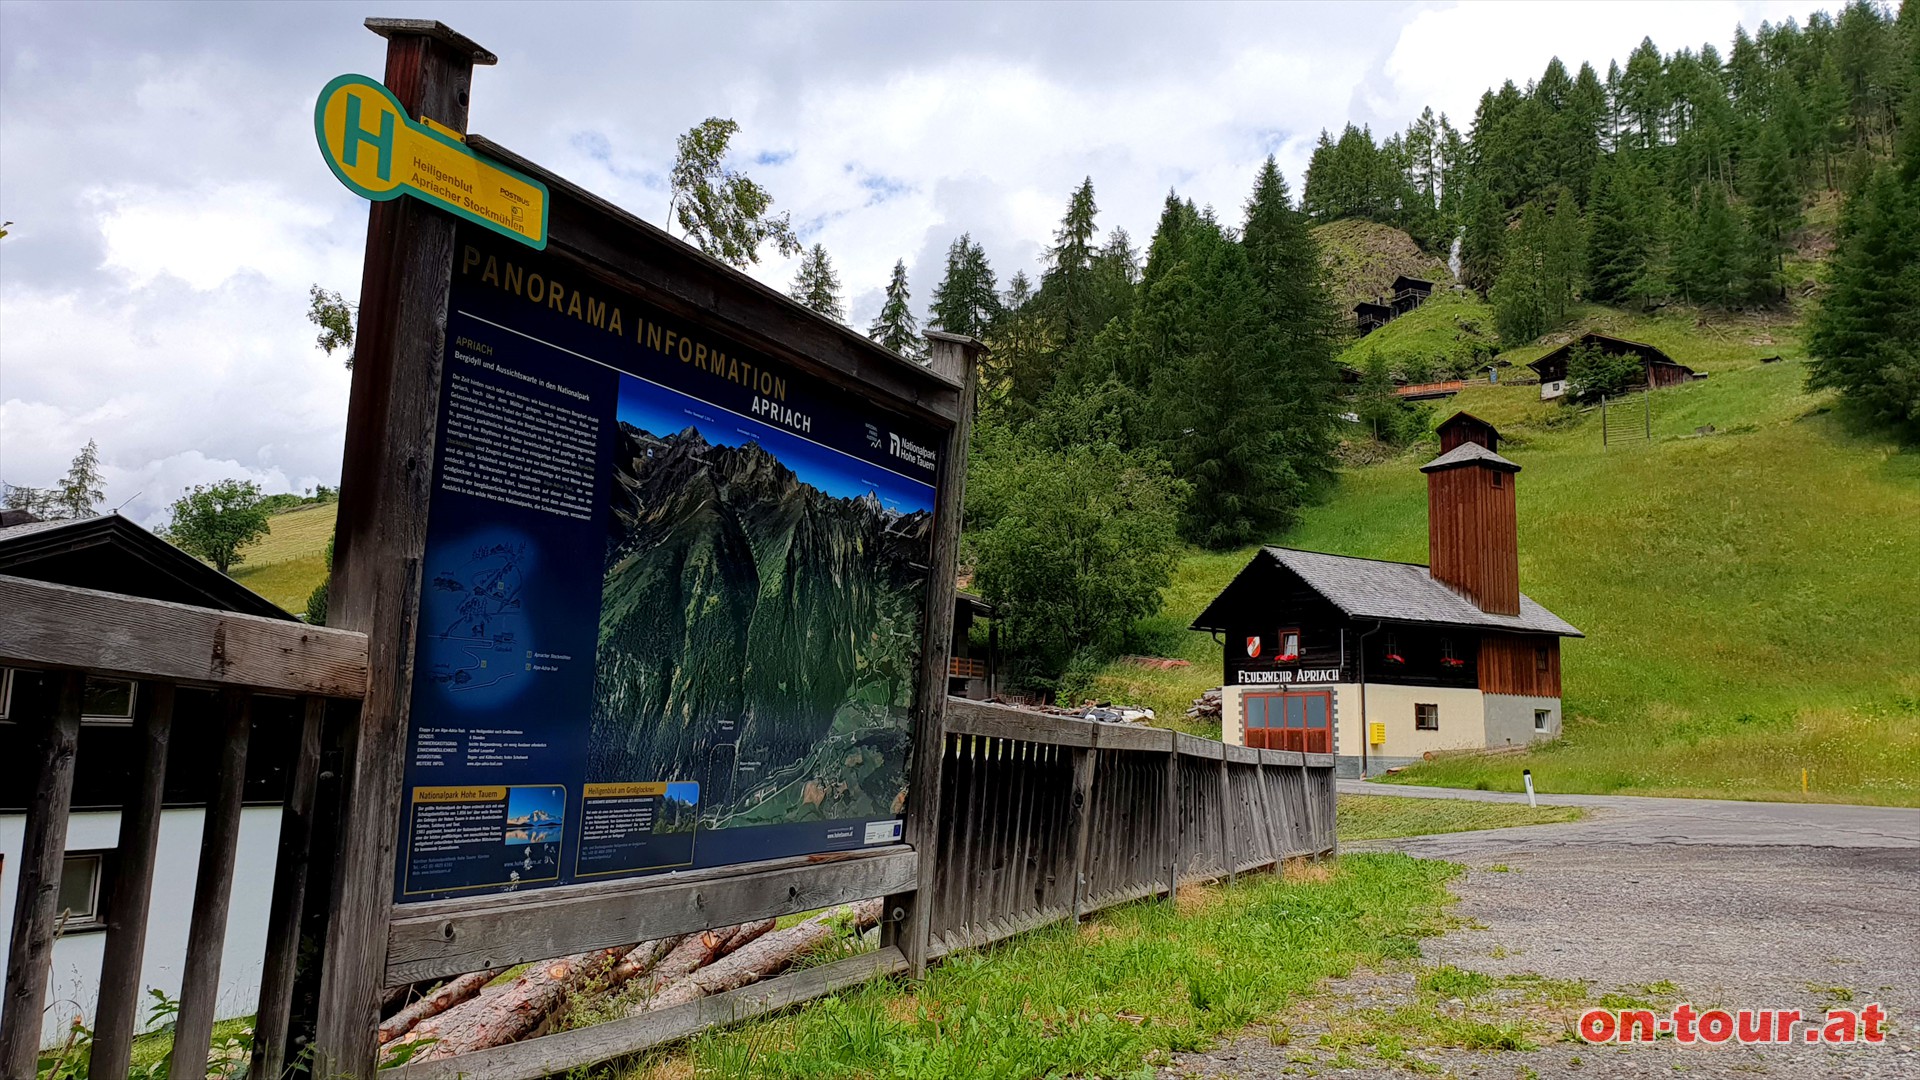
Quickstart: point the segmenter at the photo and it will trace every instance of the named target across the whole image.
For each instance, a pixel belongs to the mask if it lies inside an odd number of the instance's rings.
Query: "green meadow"
[[[1795,328],[1774,318],[1706,319],[1692,309],[1671,309],[1651,318],[1595,307],[1571,331],[1594,328],[1658,345],[1710,377],[1653,395],[1652,438],[1603,448],[1599,412],[1538,400],[1537,387],[1477,384],[1435,409],[1434,420],[1465,409],[1500,426],[1503,452],[1523,466],[1518,482],[1522,590],[1586,632],[1564,649],[1565,736],[1526,754],[1452,757],[1415,765],[1390,780],[1517,791],[1526,767],[1541,790],[1920,805],[1920,458],[1840,416],[1831,394],[1808,393]],[[1274,543],[1357,556],[1426,562],[1425,481],[1416,468],[1435,451],[1431,442],[1390,459],[1343,470],[1334,489]],[[1094,681],[1102,697],[1146,703],[1193,731],[1218,730],[1179,719],[1191,698],[1219,680],[1220,645],[1181,629],[1251,556],[1248,551],[1189,555],[1146,637],[1149,644],[1194,666],[1159,672],[1116,661]],[[1501,355],[1521,364],[1547,351],[1549,342]],[[1642,423],[1637,399],[1625,408],[1631,429]]]

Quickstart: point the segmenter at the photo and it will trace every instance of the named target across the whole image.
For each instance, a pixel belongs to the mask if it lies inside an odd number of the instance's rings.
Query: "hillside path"
[[[1465,925],[1422,943],[1422,959],[1407,969],[1358,972],[1282,1016],[1292,1036],[1279,1046],[1260,1028],[1210,1052],[1178,1055],[1159,1075],[1169,1078],[1320,1076],[1379,1079],[1413,1077],[1412,1060],[1430,1074],[1459,1077],[1713,1078],[1842,1077],[1876,1080],[1920,1074],[1920,809],[1575,795],[1541,795],[1541,804],[1586,806],[1590,815],[1577,822],[1344,844],[1343,852],[1391,850],[1463,863],[1468,870],[1450,886],[1461,900],[1450,912]],[[1531,1022],[1539,1049],[1494,1052],[1416,1046],[1396,1065],[1364,1045],[1339,1054],[1318,1045],[1317,1034],[1360,1011],[1418,1002],[1417,971],[1442,964],[1498,976],[1533,975],[1586,982],[1587,1002],[1556,1005],[1486,997],[1437,1005],[1498,1022]],[[1681,1046],[1672,1041],[1598,1048],[1565,1038],[1580,1010],[1611,991],[1655,1001],[1657,1016],[1682,1000],[1697,1007],[1801,1009],[1808,1017],[1878,1001],[1889,1013],[1891,1034],[1880,1046]],[[1339,781],[1341,793],[1524,802],[1525,795]]]

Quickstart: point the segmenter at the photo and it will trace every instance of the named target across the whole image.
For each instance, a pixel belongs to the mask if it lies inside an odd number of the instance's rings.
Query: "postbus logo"
[[[1259,658],[1262,648],[1262,641],[1260,636],[1256,635],[1249,635],[1246,639],[1246,652],[1249,658]]]

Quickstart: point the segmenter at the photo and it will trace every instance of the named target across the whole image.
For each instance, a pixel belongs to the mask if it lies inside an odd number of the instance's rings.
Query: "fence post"
[[[267,1080],[280,1077],[285,1067],[296,970],[306,896],[321,755],[321,737],[327,706],[327,699],[311,695],[302,701],[300,734],[283,804],[274,886],[270,904],[267,948],[264,956],[252,1054],[252,1075]]]
[[[212,791],[205,812],[180,999],[174,1034],[173,1068],[188,1076],[203,1075],[209,1055],[211,1034],[216,1018],[219,974],[223,957],[241,820],[253,699],[249,690],[231,687],[222,690],[219,701],[223,720],[219,757]]]
[[[368,685],[357,725],[349,732],[338,837],[321,837],[322,850],[337,844],[317,1008],[313,1075],[372,1076],[377,1052],[376,1029],[393,895],[394,859],[413,672],[416,612],[434,463],[456,219],[411,197],[373,203],[370,211],[336,536],[336,564],[329,623],[367,634]],[[443,129],[465,133],[473,66],[495,62],[493,55],[442,24],[425,20],[369,19],[368,28],[389,39],[384,82],[410,116],[427,116]]]
[[[1163,816],[1165,823],[1166,864],[1169,869],[1167,899],[1170,904],[1176,899],[1180,850],[1180,838],[1183,814],[1179,796],[1179,743],[1174,732],[1168,730],[1168,755],[1166,769],[1166,811]]]
[[[1218,805],[1221,836],[1220,847],[1227,884],[1234,884],[1236,877],[1236,860],[1234,848],[1235,832],[1231,801],[1230,764],[1223,750],[1219,765]]]
[[[1070,852],[1073,880],[1071,908],[1075,922],[1084,917],[1090,869],[1088,864],[1090,829],[1098,753],[1097,747],[1091,746],[1073,749],[1073,773],[1069,822]]]
[[[1608,401],[1607,394],[1601,394],[1600,407],[1602,416],[1603,434],[1603,451],[1608,447]]]
[[[23,710],[29,725],[38,728],[34,789],[29,799],[23,839],[6,976],[4,1009],[0,1011],[0,1076],[26,1078],[35,1076],[59,913],[59,888],[64,859],[84,682],[82,672],[41,673],[31,709]],[[16,692],[23,673],[17,673]]]
[[[89,1061],[89,1075],[109,1078],[128,1074],[142,981],[142,970],[176,690],[171,682],[141,682],[134,736],[140,751],[138,772],[123,811],[116,853],[115,883],[110,896],[98,1001],[95,1012],[95,1038]]]

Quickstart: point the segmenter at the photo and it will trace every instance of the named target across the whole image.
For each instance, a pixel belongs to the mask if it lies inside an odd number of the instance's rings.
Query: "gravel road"
[[[1920,810],[1604,796],[1542,796],[1541,803],[1589,807],[1582,822],[1356,843],[1342,851],[1391,850],[1463,863],[1469,871],[1453,884],[1466,927],[1425,942],[1422,966],[1449,964],[1495,976],[1531,974],[1586,982],[1592,996],[1668,983],[1673,990],[1650,996],[1696,1006],[1799,1009],[1809,1016],[1877,1001],[1889,1012],[1890,1037],[1879,1046],[1681,1046],[1672,1041],[1598,1048],[1563,1038],[1526,1051],[1480,1052],[1429,1047],[1408,1055],[1450,1077],[1841,1077],[1873,1080],[1920,1076]],[[1408,1077],[1412,1066],[1383,1064],[1356,1050],[1339,1060],[1297,1035],[1284,1047],[1257,1033],[1208,1053],[1181,1055],[1161,1072],[1164,1077]],[[1370,972],[1330,985],[1328,998],[1285,1020],[1298,1033],[1325,1030],[1329,1013],[1413,999],[1413,973]],[[1341,792],[1523,802],[1526,796],[1340,781]]]

